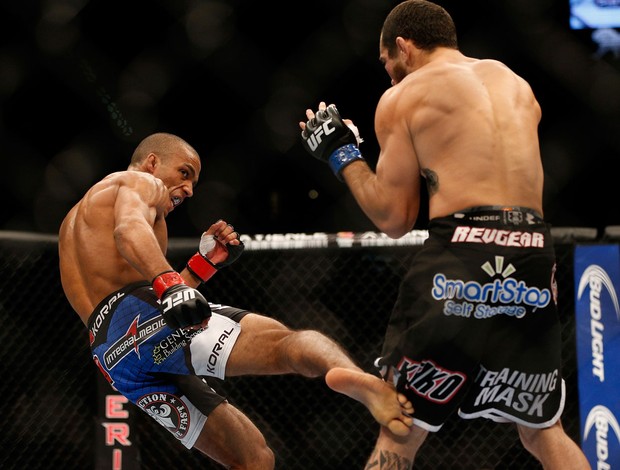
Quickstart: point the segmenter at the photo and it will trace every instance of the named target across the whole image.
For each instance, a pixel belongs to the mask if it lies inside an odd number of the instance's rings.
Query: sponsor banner
[[[579,396],[582,448],[593,469],[601,470],[610,469],[620,469],[620,369],[620,245],[592,245],[590,246],[577,246],[575,250],[575,301]]]
[[[351,232],[345,231],[334,233],[317,232],[313,233],[294,233],[241,235],[240,239],[244,242],[246,250],[254,251],[269,250],[286,250],[340,248],[340,249],[378,247],[396,247],[421,246],[428,237],[428,230],[413,230],[398,239],[394,239],[381,232]],[[196,249],[196,239],[178,239],[170,239],[170,249]]]
[[[392,239],[383,233],[370,231],[358,233],[350,232],[339,232],[335,234],[320,233],[320,232],[308,234],[298,233],[242,235],[240,239],[244,242],[246,250],[295,249],[328,248],[354,248],[400,246],[421,246],[428,237],[428,232],[423,230],[414,230],[397,239]]]
[[[140,411],[123,396],[116,391],[97,370],[97,386],[98,414],[96,422],[95,442],[96,456],[95,470],[140,470],[139,451],[134,441],[133,431],[134,413]]]

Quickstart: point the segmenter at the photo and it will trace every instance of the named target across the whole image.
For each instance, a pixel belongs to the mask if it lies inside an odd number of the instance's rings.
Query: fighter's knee
[[[244,436],[240,434],[237,438],[242,439],[251,439],[251,442],[246,442],[246,446],[243,452],[238,452],[235,457],[239,460],[234,464],[228,467],[232,470],[273,470],[275,467],[275,457],[274,453],[267,443],[265,439],[262,435],[253,435],[251,433]]]
[[[275,467],[275,456],[272,450],[266,445],[260,448],[250,461],[239,467],[239,470],[273,470]]]
[[[517,426],[520,440],[524,448],[529,452],[534,455],[536,455],[535,442],[536,442],[535,431],[534,429],[529,428],[521,426]]]
[[[541,443],[545,436],[556,436],[560,433],[563,433],[561,424],[559,421],[547,428],[533,428],[521,425],[517,426],[519,437],[522,444],[526,450],[537,458],[539,458]]]
[[[263,441],[255,441],[252,445],[247,446],[243,451],[235,452],[228,450],[224,455],[220,454],[207,454],[219,463],[231,470],[274,470],[275,466],[275,455],[269,446]]]
[[[275,467],[275,457],[273,453],[270,449],[266,448],[264,450],[253,455],[250,459],[244,460],[239,459],[238,461],[224,463],[225,467],[231,470],[273,470]]]
[[[281,364],[285,369],[302,375],[306,377],[318,377],[326,374],[329,369],[334,366],[352,366],[352,362],[336,342],[322,333],[315,330],[298,330],[292,332],[282,340],[279,347]]]

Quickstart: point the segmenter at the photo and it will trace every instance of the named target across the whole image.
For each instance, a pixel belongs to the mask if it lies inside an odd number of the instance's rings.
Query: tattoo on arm
[[[437,192],[439,188],[439,183],[437,174],[430,169],[426,168],[421,171],[426,180],[427,190],[428,188],[428,194],[431,195]]]
[[[413,466],[413,461],[393,452],[375,449],[372,454],[365,467],[365,470],[410,470]]]

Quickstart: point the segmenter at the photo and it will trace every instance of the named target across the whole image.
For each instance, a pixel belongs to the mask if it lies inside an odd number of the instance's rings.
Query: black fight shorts
[[[559,419],[564,406],[565,392],[561,371],[561,332],[557,309],[557,296],[555,254],[549,228],[539,215],[527,208],[477,207],[440,218],[432,219],[429,224],[429,236],[403,280],[387,329],[381,357],[375,361],[385,378],[391,372],[398,390],[413,402],[415,424],[429,431],[438,431],[450,415],[456,410],[465,419],[482,417],[501,422],[513,422],[535,428],[549,427]]]

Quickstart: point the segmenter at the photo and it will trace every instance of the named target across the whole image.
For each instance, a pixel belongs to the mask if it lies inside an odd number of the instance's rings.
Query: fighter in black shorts
[[[404,0],[391,8],[379,32],[379,59],[391,81],[378,101],[374,117],[374,131],[380,149],[373,168],[361,153],[359,132],[351,120],[342,118],[336,105],[320,101],[317,109],[306,109],[306,121],[299,122],[303,146],[314,157],[328,164],[336,176],[347,185],[357,203],[377,228],[391,238],[399,238],[414,229],[426,198],[430,237],[402,283],[378,363],[414,403],[414,421],[411,433],[403,439],[382,427],[365,469],[412,468],[416,457],[429,432],[438,430],[450,413],[458,411],[465,418],[483,417],[515,423],[522,445],[548,470],[584,470],[590,467],[581,449],[564,431],[560,419],[565,397],[560,370],[561,346],[555,300],[555,263],[551,237],[543,219],[544,173],[537,130],[543,113],[530,84],[501,61],[467,56],[460,51],[455,24],[446,9],[428,0]],[[325,378],[337,391],[351,391],[347,371],[331,371]]]
[[[549,228],[535,211],[517,207],[478,207],[432,220],[429,225],[429,238],[415,258],[403,282],[388,326],[381,358],[376,361],[385,373],[391,373],[399,391],[407,395],[415,408],[414,423],[429,431],[437,431],[456,408],[462,418],[484,417],[503,422],[510,421],[538,428],[548,427],[559,419],[564,406],[565,393],[561,370],[561,340],[556,301],[555,256]]]

